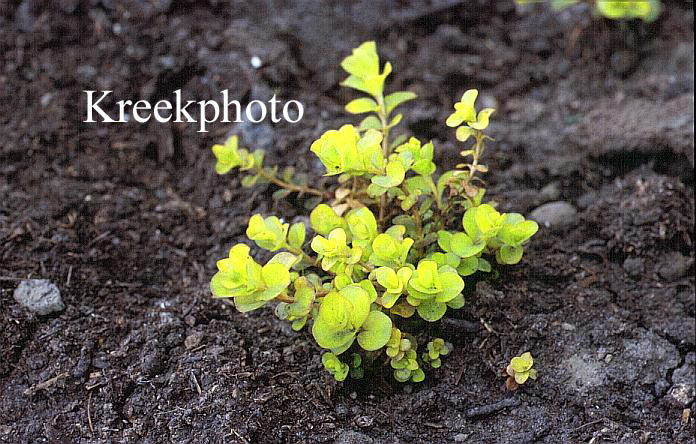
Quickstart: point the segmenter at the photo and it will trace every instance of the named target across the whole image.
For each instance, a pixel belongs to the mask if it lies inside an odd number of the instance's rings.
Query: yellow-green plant
[[[662,6],[659,0],[551,0],[551,7],[555,10],[560,10],[573,5],[583,2],[591,3],[594,7],[594,10],[597,14],[610,19],[619,20],[641,19],[646,22],[654,21],[660,14]],[[513,0],[518,4],[523,5],[534,3],[546,2],[544,0]]]
[[[423,353],[422,357],[423,361],[429,364],[433,368],[439,368],[441,365],[441,357],[448,355],[450,350],[452,349],[452,345],[446,342],[441,338],[436,338],[429,342],[428,342],[426,347],[427,351]]]
[[[521,356],[513,357],[510,363],[506,368],[505,371],[507,378],[505,385],[507,389],[513,391],[526,382],[529,378],[536,380],[538,375],[537,370],[533,368],[534,362],[533,358],[530,352],[524,352]]]
[[[495,110],[488,108],[476,111],[477,90],[466,91],[445,124],[456,129],[456,137],[460,142],[474,141],[460,153],[466,159],[453,170],[437,174],[433,143],[391,134],[403,115],[392,115],[397,106],[416,97],[413,93],[401,91],[384,95],[384,85],[392,64],[381,66],[374,41],[357,47],[340,65],[350,74],[341,84],[366,94],[345,105],[350,114],[368,114],[357,126],[349,125],[325,133],[310,145],[326,169],[326,176],[338,177],[331,190],[308,187],[306,177],[288,169],[281,173],[274,167],[264,166],[264,151],[240,149],[236,136],[212,148],[217,160],[216,171],[223,175],[235,168],[248,174],[241,179],[244,186],[266,181],[279,187],[273,198],[283,198],[293,191],[314,207],[310,214],[311,236],[302,222],[290,224],[274,216],[252,215],[245,233],[259,248],[277,253],[265,266],[255,262],[247,245],[235,245],[226,259],[221,260],[210,284],[214,296],[234,304],[241,311],[250,311],[274,300],[276,316],[291,323],[293,329],[299,330],[309,323],[316,343],[327,351],[322,358],[323,366],[338,380],[363,377],[365,366],[389,362],[396,380],[418,382],[425,379],[423,364],[436,369],[452,347],[440,338],[427,342],[425,354],[417,355],[419,335],[400,331],[406,318],[416,316],[427,322],[437,322],[450,310],[465,306],[464,277],[492,270],[491,259],[501,264],[516,264],[521,260],[525,243],[538,229],[537,224],[516,213],[499,213],[492,204],[482,202],[486,190],[479,174],[488,170],[481,162],[486,142],[492,139],[484,133]]]

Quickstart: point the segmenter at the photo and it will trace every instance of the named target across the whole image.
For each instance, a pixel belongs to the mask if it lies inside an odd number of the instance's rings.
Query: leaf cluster
[[[456,138],[462,142],[473,140],[473,145],[462,151],[465,161],[454,170],[438,173],[434,160],[435,144],[412,137],[390,137],[402,115],[390,116],[396,107],[416,97],[413,93],[401,91],[384,96],[385,81],[392,69],[390,62],[381,66],[374,42],[363,43],[340,64],[350,75],[341,83],[367,95],[349,102],[345,109],[352,114],[368,114],[357,127],[348,125],[324,133],[309,147],[326,168],[326,176],[338,176],[333,191],[309,188],[305,179],[289,173],[278,176],[275,168],[263,167],[264,152],[241,149],[235,136],[212,148],[217,160],[216,171],[222,175],[235,168],[249,172],[242,183],[270,182],[286,193],[311,194],[325,201],[311,204],[310,227],[301,222],[290,224],[277,217],[254,214],[249,220],[245,235],[259,247],[276,254],[263,266],[250,257],[248,245],[233,245],[228,257],[219,261],[210,285],[214,296],[232,303],[243,313],[275,301],[275,314],[299,331],[308,324],[316,344],[326,351],[321,360],[326,370],[338,380],[363,377],[363,365],[387,361],[397,381],[421,382],[425,377],[424,365],[434,370],[453,347],[437,337],[426,343],[424,352],[419,356],[417,336],[401,330],[405,319],[415,317],[427,322],[437,322],[449,311],[465,307],[465,277],[491,272],[493,261],[503,265],[517,264],[522,258],[525,244],[538,230],[537,224],[516,213],[498,213],[493,202],[483,203],[484,183],[476,174],[488,171],[480,162],[493,109],[476,110],[477,90],[466,91],[445,124],[456,129]]]
[[[538,374],[537,370],[533,368],[534,362],[533,358],[530,352],[524,352],[521,356],[513,357],[510,363],[506,368],[505,371],[507,378],[505,385],[507,389],[513,391],[526,382],[530,377],[533,381],[537,379]]]

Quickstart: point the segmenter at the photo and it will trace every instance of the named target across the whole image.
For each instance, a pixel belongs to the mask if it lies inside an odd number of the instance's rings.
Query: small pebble
[[[637,257],[633,258],[629,257],[630,258],[626,258],[623,264],[623,268],[630,277],[637,278],[644,274],[645,270],[644,262],[642,258]]]
[[[669,391],[669,395],[680,404],[684,406],[688,406],[692,402],[694,395],[693,389],[693,385],[680,383],[678,384],[674,384]]]
[[[39,315],[49,315],[49,314],[63,311],[65,307],[61,297],[60,292],[57,286],[48,280],[44,279],[28,279],[20,282],[14,293],[14,299],[23,306],[35,313]]]
[[[370,437],[362,433],[356,431],[348,430],[342,430],[335,439],[334,444],[365,444],[372,443],[375,441]]]
[[[544,204],[536,208],[530,213],[529,218],[536,221],[547,228],[561,228],[570,225],[576,220],[577,210],[570,204],[564,201],[557,201]]]
[[[47,93],[43,95],[42,96],[40,100],[41,106],[43,107],[47,106],[50,102],[53,96],[51,93]]]
[[[188,350],[192,349],[198,346],[200,343],[202,339],[203,335],[200,333],[194,333],[188,336],[187,336],[184,342],[185,348]]]
[[[664,262],[659,269],[660,276],[670,281],[678,279],[685,275],[693,265],[693,259],[685,256],[679,252],[675,251],[664,255]]]
[[[539,192],[539,196],[543,202],[556,201],[560,196],[560,190],[559,186],[557,182],[552,182],[542,188]]]
[[[454,436],[453,438],[454,442],[465,442],[467,439],[469,435],[463,433],[459,433],[455,435]]]
[[[365,416],[356,417],[355,422],[359,427],[366,428],[372,426],[372,425],[374,421],[372,417],[370,416],[365,415]]]

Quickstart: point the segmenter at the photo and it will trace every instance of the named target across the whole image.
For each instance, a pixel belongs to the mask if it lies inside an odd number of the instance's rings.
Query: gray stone
[[[454,442],[465,442],[467,439],[469,435],[463,433],[459,433],[455,435],[454,436],[453,438]]]
[[[339,434],[333,444],[353,444],[374,443],[375,441],[369,436],[359,432],[350,430],[342,430]]]
[[[551,228],[561,228],[571,224],[576,220],[577,211],[572,205],[564,201],[556,201],[547,203],[536,208],[530,213],[529,218],[536,221],[542,225]]]
[[[669,391],[669,395],[680,404],[685,407],[691,404],[694,398],[695,393],[694,390],[694,365],[696,362],[696,354],[690,351],[687,355],[682,366],[674,370],[672,377],[673,385]]]
[[[645,269],[643,260],[640,258],[632,258],[628,257],[630,258],[626,258],[623,264],[623,268],[629,276],[636,278],[640,277],[644,273]]]
[[[539,198],[542,199],[542,202],[556,201],[561,196],[560,188],[558,182],[551,182],[542,188],[539,192]]]
[[[679,252],[674,251],[665,255],[663,264],[659,269],[659,274],[664,278],[668,280],[675,280],[685,275],[692,266],[693,264],[693,259],[685,256]]]
[[[28,279],[21,282],[14,292],[14,299],[19,303],[31,311],[39,315],[46,315],[64,310],[65,306],[61,298],[60,292],[56,285],[45,279]]]

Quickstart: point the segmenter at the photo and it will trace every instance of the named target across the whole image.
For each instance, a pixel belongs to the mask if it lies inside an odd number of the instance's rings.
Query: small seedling
[[[534,361],[530,352],[525,352],[520,356],[512,358],[510,363],[505,370],[507,377],[505,384],[506,388],[511,391],[517,390],[518,387],[526,382],[529,378],[536,380],[538,375],[537,370],[533,368]]]
[[[435,338],[435,339],[427,343],[426,348],[427,351],[423,353],[422,358],[424,362],[429,364],[433,368],[438,368],[442,365],[441,357],[448,355],[450,351],[453,347],[452,344],[447,343],[441,338]]]
[[[277,168],[264,166],[264,150],[250,151],[240,147],[236,136],[212,148],[217,161],[215,171],[224,175],[238,167],[244,187],[264,182],[279,187],[273,194],[273,199],[285,199],[292,193],[310,209],[310,237],[303,222],[290,224],[277,217],[255,214],[249,219],[246,235],[258,247],[276,254],[263,266],[250,257],[250,248],[242,244],[233,246],[228,257],[219,261],[210,285],[214,296],[231,303],[242,313],[275,303],[275,314],[299,331],[308,325],[318,346],[326,350],[321,359],[325,369],[338,380],[364,377],[364,367],[388,363],[396,380],[418,382],[425,379],[424,364],[429,369],[438,368],[452,347],[439,338],[427,342],[424,354],[418,356],[418,341],[424,339],[420,331],[404,333],[404,319],[416,316],[427,322],[437,322],[449,311],[465,306],[465,277],[473,281],[477,274],[492,272],[492,260],[502,265],[517,264],[523,256],[525,243],[538,231],[538,225],[516,213],[500,213],[492,202],[484,203],[485,184],[479,175],[489,170],[481,162],[486,142],[492,140],[486,133],[494,108],[476,109],[477,89],[467,90],[446,122],[460,142],[474,141],[462,150],[463,161],[455,169],[438,174],[434,162],[435,144],[404,136],[391,137],[403,115],[393,113],[398,106],[417,97],[407,90],[384,94],[384,84],[393,67],[388,62],[381,66],[374,41],[361,44],[340,65],[350,74],[341,84],[365,94],[345,105],[350,114],[368,114],[358,126],[348,125],[327,131],[311,144],[310,151],[318,156],[328,175],[337,179],[330,190],[310,187],[306,176],[288,168],[279,173]]]
[[[551,0],[551,7],[555,10],[561,10],[576,4],[583,2],[592,4],[594,8],[595,13],[604,17],[615,20],[623,20],[640,19],[646,22],[651,22],[657,19],[661,11],[662,6],[659,0]],[[537,3],[545,0],[515,0],[515,3],[522,5]]]

